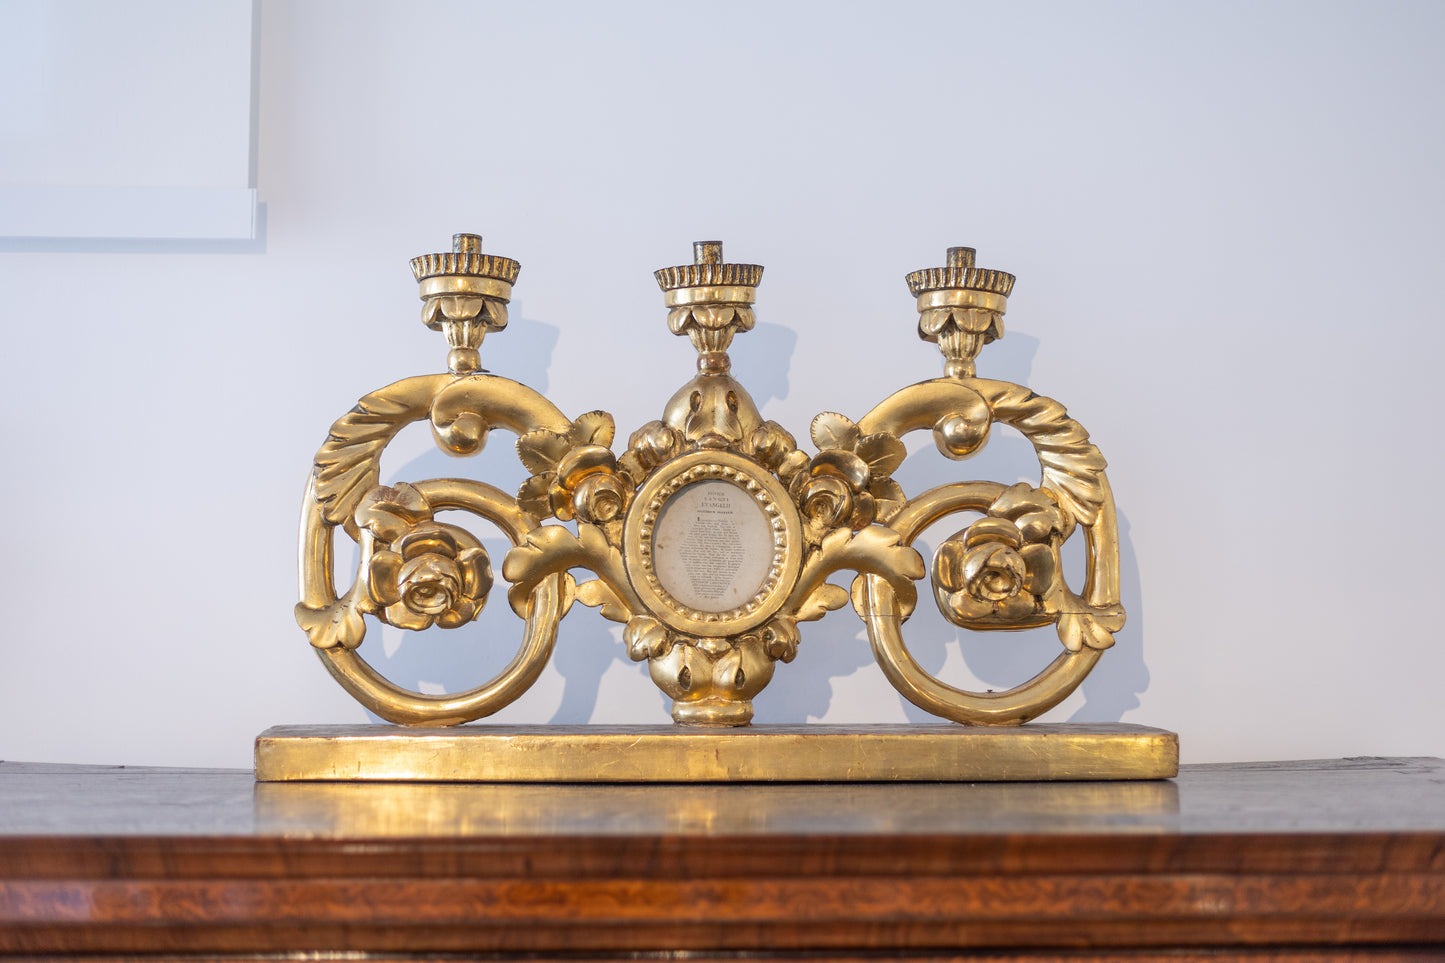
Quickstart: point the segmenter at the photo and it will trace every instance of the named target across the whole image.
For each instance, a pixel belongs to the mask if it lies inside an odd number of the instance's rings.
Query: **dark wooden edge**
[[[1151,952],[1171,960],[1203,958],[1215,961],[1233,952],[1249,960],[1248,949],[1268,955],[1286,949],[1305,960],[1354,959],[1371,949],[1387,950],[1404,943],[1429,959],[1445,959],[1445,935],[1438,922],[1392,920],[1364,923],[1317,918],[1277,921],[1244,916],[1228,920],[1154,920],[1129,916],[1098,922],[982,919],[918,922],[867,918],[820,927],[790,923],[767,925],[689,921],[642,925],[633,923],[579,925],[542,919],[500,926],[458,922],[409,927],[388,919],[376,924],[294,923],[179,925],[0,926],[0,959],[68,954],[191,954],[214,958],[222,954],[269,954],[312,960],[336,953],[353,960],[364,954],[467,954],[467,958],[661,958],[671,960],[710,958],[770,959],[783,955],[799,958],[889,959],[1029,952],[1050,959],[1049,950],[1071,960],[1079,950],[1111,951],[1117,959],[1126,951]]]
[[[0,954],[89,953],[399,952],[550,953],[880,952],[903,954],[1011,947],[1076,948],[1296,947],[1412,943],[1445,949],[1445,840],[1439,833],[1062,836],[572,837],[407,840],[141,837],[17,837],[0,840]]]
[[[425,877],[527,878],[541,874],[582,878],[626,875],[648,879],[815,876],[819,874],[972,877],[980,875],[1221,873],[1368,874],[1383,872],[1445,874],[1445,836],[1436,832],[1313,833],[1223,833],[1186,836],[1145,832],[1137,834],[1025,834],[960,835],[826,834],[803,836],[534,836],[383,838],[339,838],[135,836],[0,836],[0,879],[236,878]]]

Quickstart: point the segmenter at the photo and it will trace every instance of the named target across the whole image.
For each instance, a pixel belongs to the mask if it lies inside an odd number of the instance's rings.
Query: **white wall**
[[[257,185],[266,218],[257,243],[75,242],[0,252],[3,540],[0,544],[0,759],[245,767],[254,735],[270,724],[367,720],[322,669],[293,620],[295,523],[307,467],[329,424],[366,390],[443,365],[441,338],[421,327],[407,260],[469,230],[523,264],[509,329],[483,347],[490,368],[542,387],[565,412],[611,409],[623,435],[652,416],[692,370],[692,348],[669,335],[651,270],[688,260],[693,239],[721,237],[731,258],[765,264],[757,329],[736,342],[735,367],[769,415],[802,434],[819,409],[860,415],[893,389],[941,373],[937,350],[919,342],[903,273],[940,263],[949,244],[976,245],[981,264],[1018,274],[1005,339],[983,351],[980,373],[1018,379],[1066,403],[1104,451],[1124,524],[1124,591],[1131,622],[1081,691],[1047,718],[1133,721],[1179,730],[1185,761],[1445,753],[1437,623],[1442,315],[1436,284],[1445,255],[1444,7],[1428,3],[958,4],[534,4],[265,2],[261,8]],[[554,670],[503,718],[513,721],[665,721],[663,700],[625,655],[612,626],[579,607],[565,621]],[[801,653],[759,701],[759,721],[914,719],[876,670],[847,609],[807,628]],[[400,683],[466,687],[509,656],[518,632],[498,597],[483,630],[407,640],[374,629],[365,650]],[[1041,667],[1058,644],[1045,636],[965,639],[909,622],[920,658],[956,683],[1009,686]],[[427,453],[425,434],[407,437],[390,464],[402,479],[472,469]],[[507,488],[522,477],[500,436],[475,469]],[[1016,467],[1017,444],[962,465],[971,477]],[[910,462],[901,479],[915,486],[941,476]]]

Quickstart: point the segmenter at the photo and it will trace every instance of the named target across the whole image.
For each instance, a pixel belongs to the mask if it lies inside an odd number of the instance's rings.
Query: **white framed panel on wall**
[[[15,238],[249,239],[255,236],[256,196],[253,165],[253,38],[256,9],[254,0],[126,0],[0,0],[0,88],[11,93],[0,100],[0,236]]]

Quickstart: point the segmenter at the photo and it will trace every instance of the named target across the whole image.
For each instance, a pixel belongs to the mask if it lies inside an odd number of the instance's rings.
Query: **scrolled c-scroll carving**
[[[405,425],[429,419],[440,448],[458,456],[479,451],[491,429],[500,427],[518,433],[565,429],[570,423],[547,399],[525,385],[477,371],[472,353],[481,340],[462,331],[457,338],[472,338],[472,347],[448,354],[452,372],[407,379],[367,395],[335,423],[316,457],[303,507],[300,556],[301,597],[295,615],[329,671],[347,691],[383,719],[404,724],[450,725],[473,720],[498,711],[525,692],[541,673],[555,644],[557,625],[573,599],[573,581],[563,572],[540,583],[518,607],[526,620],[517,656],[493,679],[467,692],[437,696],[411,691],[384,678],[356,652],[365,637],[365,615],[405,629],[457,628],[471,622],[485,605],[493,584],[491,563],[479,540],[463,527],[435,520],[437,510],[469,512],[494,524],[517,545],[537,524],[511,497],[484,483],[463,479],[437,479],[386,487],[378,485],[381,452]],[[507,300],[516,262],[478,255],[479,238],[458,237],[456,256],[427,256],[412,264],[423,290],[423,322],[452,332],[483,317],[505,325],[505,314],[486,305]],[[332,573],[337,527],[359,543],[360,557],[352,585],[338,595]]]
[[[934,598],[943,616],[955,624],[973,630],[1014,630],[1055,624],[1064,652],[1031,680],[1003,692],[974,693],[947,685],[919,666],[905,647],[900,628],[912,605],[880,580],[863,578],[853,591],[855,604],[866,623],[874,652],[887,677],[905,697],[927,711],[967,724],[1015,725],[1034,718],[1068,696],[1084,678],[1125,620],[1118,593],[1118,537],[1105,460],[1064,406],[1021,385],[974,377],[975,359],[982,345],[1003,335],[1002,319],[1013,276],[974,268],[972,249],[952,248],[947,266],[909,274],[908,282],[919,303],[921,337],[937,343],[945,358],[945,377],[904,388],[878,405],[859,422],[863,429],[900,438],[912,431],[931,428],[940,453],[957,460],[982,449],[995,422],[1015,428],[1032,444],[1040,465],[1040,485],[963,482],[938,487],[907,502],[888,521],[908,545],[928,526],[952,514],[969,511],[983,516],[942,541],[929,567]],[[1059,547],[1078,529],[1084,532],[1089,563],[1085,586],[1076,594],[1064,580]]]
[[[930,712],[966,724],[1008,725],[1034,718],[1069,694],[1110,644],[1124,617],[1118,602],[1118,544],[1104,460],[1063,406],[1020,385],[974,377],[978,351],[999,336],[1013,275],[975,267],[972,249],[950,248],[948,265],[908,275],[919,309],[919,334],[945,355],[945,377],[904,387],[857,421],[827,410],[810,423],[811,455],[784,426],[766,420],[731,370],[732,337],[753,327],[762,266],[724,262],[720,242],[696,242],[693,263],[656,271],[672,333],[687,336],[697,351],[697,373],[672,395],[659,418],[635,429],[615,452],[615,420],[601,409],[569,419],[533,389],[481,371],[479,350],[486,333],[504,330],[518,262],[482,252],[480,237],[457,234],[452,252],[413,259],[426,325],[446,335],[448,374],[413,377],[367,395],[334,425],[316,458],[303,509],[299,621],[329,671],[357,699],[387,720],[444,726],[481,718],[512,702],[534,682],[550,657],[560,621],[575,599],[621,625],[626,651],[673,701],[673,719],[689,725],[746,726],[754,698],[777,670],[806,650],[800,625],[853,602],[884,674],[904,696]],[[524,623],[520,648],[498,677],[468,692],[433,697],[399,687],[378,674],[359,654],[368,618],[408,630],[467,626],[487,604],[497,574],[479,538],[441,511],[465,511],[498,527],[513,543],[499,565],[508,605]],[[1004,692],[973,693],[950,687],[921,668],[905,646],[901,627],[919,602],[917,583],[925,579],[944,618],[967,630],[1008,630],[1055,624],[1064,651],[1032,680]],[[442,451],[462,458],[480,452],[496,427],[515,433],[517,457],[529,474],[514,497],[480,481],[452,478],[380,484],[379,457],[403,426],[425,419]],[[1019,430],[1033,445],[1042,468],[1038,485],[960,480],[910,498],[893,476],[908,456],[904,436],[927,429],[945,458],[963,460],[986,445],[996,422]],[[357,541],[360,557],[351,585],[338,593],[331,574],[336,530]],[[1077,593],[1065,580],[1059,550],[1079,531],[1087,542],[1088,576]],[[971,515],[926,561],[912,545],[922,530],[959,512]],[[841,571],[854,573],[850,592],[827,580]]]

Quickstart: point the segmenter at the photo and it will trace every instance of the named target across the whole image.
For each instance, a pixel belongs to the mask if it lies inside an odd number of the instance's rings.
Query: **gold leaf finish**
[[[618,814],[633,806],[639,818],[710,835],[727,826],[731,832],[749,833],[783,815],[803,824],[820,797],[791,783],[1050,781],[1146,780],[1173,777],[1178,770],[1178,740],[1174,734],[1141,726],[1118,724],[1034,724],[1021,730],[939,724],[879,726],[781,725],[717,728],[666,726],[476,726],[404,732],[385,726],[284,726],[265,731],[257,740],[256,771],[258,782],[321,781],[349,784],[314,789],[335,806],[334,833],[356,840],[371,835],[429,835],[453,841],[484,823],[486,836],[555,832],[558,825],[574,825],[596,799],[577,798],[584,786],[526,786],[539,783],[606,784],[605,817],[594,822],[611,828]],[[444,786],[389,786],[381,798],[358,796],[359,784],[382,782],[497,782],[501,773],[513,785],[486,787],[457,798]],[[656,783],[785,783],[739,787],[738,796],[715,796],[716,787],[696,788],[658,787]],[[1072,812],[1091,796],[1076,784],[1056,804]],[[939,785],[936,806],[956,810],[960,797],[952,787]],[[1127,791],[1152,801],[1161,784],[1133,783]],[[1177,818],[1177,800],[1159,810]]]
[[[615,452],[615,420],[600,409],[569,418],[533,389],[480,369],[483,336],[504,330],[519,262],[482,251],[479,235],[458,234],[451,251],[412,259],[424,322],[447,338],[447,373],[408,378],[367,395],[335,423],[317,454],[303,505],[297,620],[333,677],[360,702],[385,719],[409,725],[447,726],[488,716],[517,698],[537,679],[551,654],[559,623],[575,599],[621,625],[626,650],[673,701],[673,719],[683,725],[724,728],[749,724],[753,700],[783,663],[808,662],[802,624],[854,603],[885,676],[909,701],[942,718],[970,725],[1009,726],[1035,718],[1073,692],[1124,623],[1118,592],[1118,537],[1103,456],[1061,404],[1020,385],[974,376],[979,350],[1000,336],[1014,275],[977,266],[972,248],[949,248],[945,265],[908,274],[921,336],[943,352],[945,376],[901,388],[859,419],[824,410],[807,426],[814,453],[799,448],[795,434],[764,417],[730,367],[732,338],[753,328],[762,266],[725,261],[721,241],[696,242],[693,263],[657,270],[670,332],[688,337],[697,352],[697,371]],[[360,655],[369,618],[408,630],[466,627],[484,607],[494,586],[493,563],[477,534],[440,511],[467,513],[498,528],[513,544],[499,564],[508,605],[523,623],[516,656],[494,679],[467,692],[437,696],[410,691],[382,678]],[[969,631],[1055,626],[1062,651],[1030,680],[1004,692],[968,692],[935,679],[912,658],[902,633],[924,578],[943,617]],[[440,449],[459,458],[475,455],[498,427],[516,436],[515,454],[528,475],[514,496],[464,477],[380,484],[380,454],[405,425],[426,420]],[[1033,445],[1040,466],[1037,484],[962,479],[910,497],[893,476],[909,456],[904,437],[929,430],[942,457],[962,462],[986,446],[997,423],[1013,427]],[[339,591],[332,576],[337,531],[356,541],[359,558],[351,585]],[[1059,554],[1070,537],[1084,538],[1088,563],[1084,586],[1068,585]],[[912,546],[925,528],[965,514],[928,560]],[[826,580],[839,572],[853,572],[850,592]]]
[[[332,425],[326,441],[315,456],[316,498],[322,505],[325,519],[330,524],[349,522],[353,508],[376,483],[380,453],[404,426],[426,417],[435,393],[450,380],[445,375],[410,378],[362,397],[351,410]]]

